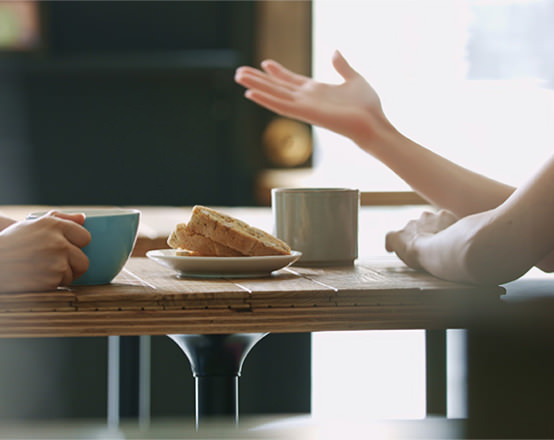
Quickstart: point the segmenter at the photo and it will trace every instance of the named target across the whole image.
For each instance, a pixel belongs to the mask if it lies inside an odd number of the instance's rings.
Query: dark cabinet
[[[13,68],[19,73],[30,162],[30,202],[45,204],[106,204],[185,205],[198,203],[226,205],[253,204],[253,184],[259,163],[256,141],[259,137],[260,111],[243,102],[241,90],[233,81],[233,72],[238,65],[252,62],[255,27],[255,2],[164,2],[102,2],[54,2],[41,4],[44,27],[44,46],[42,50],[14,63]],[[248,131],[244,131],[244,120],[249,120]]]

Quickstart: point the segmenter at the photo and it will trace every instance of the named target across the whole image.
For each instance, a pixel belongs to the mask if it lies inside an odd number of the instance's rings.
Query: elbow
[[[473,284],[482,285],[500,285],[514,280],[520,277],[527,272],[530,268],[518,261],[518,258],[514,258],[514,251],[491,240],[489,235],[480,232],[469,239],[464,250],[464,264],[468,281]]]

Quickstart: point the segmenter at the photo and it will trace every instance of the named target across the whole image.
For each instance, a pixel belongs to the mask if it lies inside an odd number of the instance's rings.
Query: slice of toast
[[[241,253],[222,244],[215,242],[204,236],[193,232],[188,228],[186,223],[178,223],[167,240],[168,245],[172,248],[178,249],[178,255],[199,256],[243,256]]]
[[[232,249],[245,255],[254,256],[281,255],[290,255],[291,251],[290,247],[285,243],[272,235],[260,229],[254,227],[241,220],[207,207],[198,205],[193,208],[191,217],[187,225],[187,229],[195,233],[206,237],[215,242]]]

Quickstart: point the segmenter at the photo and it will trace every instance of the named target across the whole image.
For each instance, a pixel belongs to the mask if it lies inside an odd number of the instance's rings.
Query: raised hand
[[[51,212],[37,219],[23,221],[14,223],[0,232],[0,292],[6,292],[52,290],[61,285],[67,285],[84,273],[88,267],[88,259],[80,248],[89,243],[91,237],[87,230],[81,226],[85,218],[79,214],[64,214],[56,212]]]
[[[267,60],[262,63],[262,70],[244,66],[237,69],[235,76],[235,81],[246,88],[245,96],[260,105],[283,116],[300,120],[329,129],[350,138],[365,148],[378,124],[388,123],[383,113],[379,97],[365,79],[351,67],[338,50],[333,56],[333,66],[345,81],[337,85],[318,82],[308,77],[292,72],[273,60]]]

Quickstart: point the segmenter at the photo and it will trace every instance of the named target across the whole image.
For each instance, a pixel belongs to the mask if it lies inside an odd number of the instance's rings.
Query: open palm
[[[250,67],[241,67],[236,71],[235,80],[247,89],[245,96],[260,105],[281,115],[323,127],[346,136],[359,143],[363,142],[363,138],[371,134],[371,125],[373,118],[384,118],[379,97],[365,79],[353,69],[339,52],[335,52],[332,64],[345,81],[337,85],[318,82],[308,77],[292,72],[273,60],[263,61],[262,66],[263,71]]]

